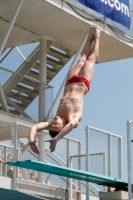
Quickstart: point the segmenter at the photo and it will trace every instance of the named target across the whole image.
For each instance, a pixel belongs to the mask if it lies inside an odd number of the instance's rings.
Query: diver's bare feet
[[[95,26],[93,24],[90,28],[89,32],[88,39],[92,41],[95,39],[94,34]]]
[[[101,29],[98,25],[94,25],[94,34],[95,38],[100,38]]]

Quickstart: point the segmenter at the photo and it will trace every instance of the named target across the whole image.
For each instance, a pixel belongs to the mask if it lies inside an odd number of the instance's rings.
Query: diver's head
[[[50,123],[49,129],[49,133],[52,138],[56,137],[66,124],[66,120],[65,119],[58,116],[55,116],[51,122]]]

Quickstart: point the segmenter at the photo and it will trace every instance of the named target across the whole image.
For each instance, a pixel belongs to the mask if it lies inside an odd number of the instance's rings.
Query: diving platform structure
[[[0,39],[0,107],[0,141],[14,140],[15,131],[18,130],[18,135],[17,139],[21,139],[27,137],[29,128],[39,121],[49,120],[56,103],[65,83],[65,76],[63,82],[56,97],[52,102],[48,111],[46,113],[47,105],[46,98],[47,90],[51,90],[52,94],[53,87],[49,84],[60,71],[65,66],[71,61],[71,65],[68,70],[76,63],[79,56],[86,41],[89,28],[94,23],[101,27],[100,56],[97,62],[98,63],[108,62],[122,59],[131,58],[133,54],[133,38],[117,28],[109,25],[104,17],[98,17],[90,10],[78,4],[77,1],[71,0],[15,0],[0,0],[0,24],[1,28]],[[13,160],[13,153],[7,151],[8,148],[13,149],[6,144],[4,147],[4,157],[2,151],[0,154],[2,158],[0,162],[1,166],[4,166],[4,171],[0,171],[2,176],[10,172],[9,177],[12,177],[13,169],[5,166],[4,162]],[[33,171],[28,176],[27,171],[22,170],[22,176],[20,174],[17,185],[22,181],[21,187],[26,184],[21,177],[34,177],[34,181],[38,179],[40,183],[39,187],[41,188],[44,180],[44,173],[40,172],[37,178]],[[26,111],[38,96],[38,119],[36,120],[31,117]],[[43,132],[38,134],[38,138],[39,146],[42,152],[48,153],[43,142],[48,133],[47,129]],[[19,141],[21,151],[18,156],[22,161],[22,156],[26,151],[30,151],[28,144]],[[46,160],[44,154],[40,154],[38,158],[34,155],[34,158],[44,163]],[[122,157],[120,154],[120,159],[118,177],[122,180],[122,170],[120,167],[122,163]],[[65,165],[69,168],[70,151],[68,151]],[[107,172],[110,177],[112,174],[112,169],[109,164]],[[80,142],[75,141],[78,143],[77,153],[81,154]],[[78,182],[78,191],[75,198],[79,195],[81,190],[81,186]],[[66,178],[64,181],[67,185],[67,189],[70,181]],[[13,124],[17,122],[19,127],[17,130]],[[22,60],[17,67],[16,66],[17,60]],[[67,148],[69,149],[68,137],[66,140]],[[105,162],[104,157],[106,157],[102,151],[103,158],[101,162]],[[121,152],[121,142],[119,142],[119,152]],[[111,153],[108,148],[108,155],[111,159]],[[79,168],[81,167],[80,158],[78,158]],[[26,178],[28,184],[32,184],[28,178]],[[68,191],[62,191],[62,195],[65,195]],[[56,188],[52,188],[54,192],[59,190]],[[72,187],[76,188],[75,184],[72,182]],[[88,155],[92,153],[87,150]],[[110,144],[110,135],[109,138],[108,144]],[[58,160],[58,155],[54,157]],[[53,100],[51,95],[49,99]],[[46,178],[49,180],[50,175]],[[106,170],[101,169],[105,172]],[[111,165],[111,160],[109,162]]]
[[[73,52],[77,52],[86,32],[88,31],[90,26],[94,23],[100,26],[102,30],[100,45],[100,57],[97,63],[107,62],[115,60],[123,59],[132,57],[133,49],[132,50],[133,45],[132,42],[133,38],[123,33],[114,27],[110,27],[102,16],[101,18],[94,16],[91,11],[86,9],[81,5],[77,4],[77,1],[71,0],[47,0],[43,1],[39,0],[38,1],[34,0],[22,1],[14,0],[10,1],[6,0],[1,0],[0,5],[0,11],[1,15],[0,22],[1,29],[0,40],[1,43],[9,25],[12,17],[18,5],[18,2],[21,3],[16,19],[12,28],[12,30],[4,47],[4,49],[31,43],[38,41],[46,35],[50,41],[55,43]],[[120,33],[121,37],[117,37]],[[125,36],[125,41],[123,40]]]

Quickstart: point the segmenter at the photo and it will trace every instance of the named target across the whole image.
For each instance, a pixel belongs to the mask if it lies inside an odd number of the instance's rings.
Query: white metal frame
[[[9,112],[8,106],[6,100],[4,92],[2,86],[1,81],[0,84],[0,102],[2,105],[2,109],[7,112]]]
[[[116,137],[118,138],[119,158],[119,178],[121,178],[121,180],[123,176],[122,159],[122,137],[118,135],[114,134],[110,132],[105,131],[94,127],[88,126],[86,126],[86,171],[89,171],[89,147],[90,149],[89,142],[90,141],[89,138],[90,130],[94,130],[108,135],[108,176],[111,176],[112,174],[112,169],[111,171],[112,166],[112,162],[111,149],[111,136]],[[89,190],[89,182],[87,182],[86,185],[86,200],[89,200],[89,195],[90,197]]]
[[[14,137],[13,141],[14,147],[14,156],[13,161],[17,161],[18,159],[16,149],[18,148],[17,139],[18,138],[17,135],[18,135],[17,131],[17,127],[18,123],[16,123],[18,122],[14,123]],[[13,186],[12,187],[14,191],[16,188],[16,180],[17,176],[16,171],[17,169],[14,165],[13,168],[13,183],[12,181]]]
[[[100,152],[98,153],[93,153],[88,155],[90,156],[99,155],[103,155],[104,159],[104,176],[106,173],[106,156],[105,152]],[[70,156],[70,168],[72,168],[72,159],[78,157],[76,158],[86,157],[86,154],[82,154],[78,155]],[[72,200],[72,179],[70,179],[69,182],[69,200]],[[81,181],[79,181],[79,190],[81,195]],[[77,168],[81,170],[81,159],[79,159],[79,168]],[[88,186],[87,182],[86,184],[86,188]],[[90,184],[94,187],[90,182],[89,184],[90,186]],[[99,190],[97,188],[94,189]]]
[[[18,4],[15,11],[10,23],[8,27],[7,32],[6,32],[2,42],[0,46],[0,56],[4,48],[9,36],[12,29],[15,21],[19,12],[20,9],[23,2],[23,0],[19,0]]]
[[[8,145],[7,145],[0,143],[0,147],[1,145],[4,149],[4,163],[3,161],[0,161],[0,166],[1,164],[0,171],[1,169],[0,173],[0,177],[1,176],[7,177],[7,165],[5,164],[7,161],[7,149],[10,149],[10,153],[12,148],[13,150],[14,148],[15,147]],[[19,150],[17,147],[17,157],[18,155],[18,150]],[[3,166],[2,167],[2,162],[3,162]]]
[[[127,124],[127,160],[128,174],[128,200],[131,200],[132,198],[132,158],[131,143],[131,139],[132,141],[131,134],[131,125],[133,125],[133,121],[127,121],[126,126]]]

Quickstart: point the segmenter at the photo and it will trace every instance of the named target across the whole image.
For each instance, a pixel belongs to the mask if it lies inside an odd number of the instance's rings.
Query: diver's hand
[[[38,147],[36,144],[37,140],[33,141],[35,142],[29,142],[29,145],[33,152],[39,154],[40,152],[39,148]]]
[[[52,152],[55,151],[56,143],[57,145],[57,140],[54,138],[53,138],[49,140],[45,140],[44,142],[49,142],[50,144],[49,150]]]

